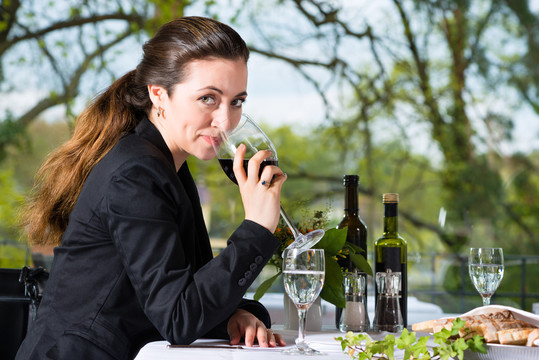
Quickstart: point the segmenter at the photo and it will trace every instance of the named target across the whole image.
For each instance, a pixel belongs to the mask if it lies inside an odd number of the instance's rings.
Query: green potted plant
[[[346,241],[347,228],[341,229],[332,228],[325,231],[325,235],[315,247],[316,248],[324,249],[325,257],[325,276],[324,285],[320,297],[325,300],[333,304],[342,308],[346,305],[342,286],[343,282],[343,270],[338,263],[338,259],[348,256],[360,270],[371,276],[373,275],[372,269],[362,254],[363,250],[357,246]],[[260,284],[254,295],[254,300],[259,300],[267,291],[279,276],[282,272],[282,267],[283,263],[282,254],[284,250],[294,239],[292,234],[288,227],[281,222],[276,230],[275,235],[280,241],[281,245],[274,254],[268,263],[269,266],[274,266],[277,273]],[[303,233],[311,231],[315,229],[324,229],[328,224],[327,214],[323,211],[315,210],[313,216],[307,216],[305,220],[297,226],[298,230]]]

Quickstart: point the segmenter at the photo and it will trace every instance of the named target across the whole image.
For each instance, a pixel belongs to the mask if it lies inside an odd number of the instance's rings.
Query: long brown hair
[[[185,67],[190,61],[208,58],[241,59],[247,62],[249,54],[246,44],[232,28],[215,20],[201,17],[182,17],[174,20],[162,26],[151,40],[143,45],[143,57],[136,69],[128,73],[116,81],[91,104],[78,118],[72,138],[56,150],[46,161],[38,172],[33,190],[24,210],[22,222],[27,234],[29,242],[33,244],[59,244],[68,224],[69,216],[86,179],[93,168],[116,143],[122,134],[133,129],[144,114],[148,113],[152,107],[147,88],[151,84],[163,86],[171,97],[173,88],[185,78]]]

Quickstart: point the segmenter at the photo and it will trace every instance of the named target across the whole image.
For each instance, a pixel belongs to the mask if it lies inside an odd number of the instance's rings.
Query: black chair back
[[[31,302],[30,296],[25,295],[25,285],[19,281],[21,273],[21,269],[0,269],[0,360],[13,360],[21,343],[26,335],[29,321],[29,306]]]

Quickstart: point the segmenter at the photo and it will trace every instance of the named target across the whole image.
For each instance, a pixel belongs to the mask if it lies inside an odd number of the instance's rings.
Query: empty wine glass
[[[497,289],[503,277],[504,271],[504,265],[503,252],[502,248],[471,248],[468,262],[469,268],[469,273],[472,281],[476,289],[482,297],[484,307],[485,306],[490,304],[490,299]]]
[[[283,350],[283,353],[291,355],[321,355],[321,352],[310,347],[305,341],[306,312],[319,295],[323,286],[325,274],[325,262],[323,249],[288,249],[284,251],[283,262],[283,279],[285,290],[289,297],[295,305],[298,311],[299,322],[298,331],[298,337],[296,340],[296,347],[291,349]]]
[[[243,113],[240,121],[236,127],[231,130],[221,129],[218,140],[212,142],[217,155],[218,160],[223,170],[232,181],[237,184],[233,169],[233,160],[237,149],[240,144],[244,144],[246,148],[243,164],[246,173],[249,159],[261,150],[270,150],[272,155],[261,163],[258,176],[260,176],[265,166],[270,165],[278,166],[278,161],[277,152],[273,144],[269,138],[259,126],[249,117]],[[324,236],[324,231],[320,229],[314,230],[306,234],[299,232],[281,205],[280,213],[294,236],[295,241],[286,248],[289,249],[294,248],[307,249],[312,247]]]

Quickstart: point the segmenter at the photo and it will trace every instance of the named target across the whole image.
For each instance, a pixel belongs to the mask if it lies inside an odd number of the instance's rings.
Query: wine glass
[[[478,292],[482,297],[484,307],[485,306],[490,304],[490,299],[497,289],[503,277],[504,271],[504,267],[503,252],[502,248],[471,248],[468,263],[470,276],[473,283]]]
[[[323,249],[295,249],[285,249],[283,257],[283,277],[284,287],[286,292],[298,310],[299,323],[298,330],[298,337],[296,340],[296,347],[291,349],[283,350],[283,353],[291,355],[321,355],[321,352],[310,347],[305,341],[306,312],[319,295],[323,286],[325,274],[325,262]]]
[[[272,155],[261,163],[258,176],[260,177],[264,167],[268,165],[273,165],[278,166],[278,160],[277,153],[273,144],[269,138],[259,126],[246,114],[242,114],[240,121],[233,130],[227,131],[220,128],[219,141],[212,141],[219,162],[223,170],[232,181],[237,184],[233,169],[233,160],[237,149],[240,144],[246,145],[246,151],[243,162],[244,169],[247,173],[248,160],[260,150],[270,150]],[[308,249],[314,246],[324,235],[324,230],[319,229],[303,234],[294,226],[290,218],[281,206],[279,212],[294,236],[295,241],[286,248],[289,249],[295,248],[304,249]]]

